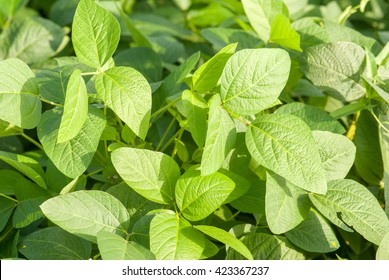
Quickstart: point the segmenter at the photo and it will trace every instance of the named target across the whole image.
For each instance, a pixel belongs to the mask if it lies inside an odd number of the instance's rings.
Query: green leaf
[[[130,217],[126,209],[120,201],[106,192],[94,190],[88,190],[86,191],[79,191],[55,197],[44,202],[40,207],[45,216],[51,221],[65,230],[80,237],[96,243],[98,233],[102,230],[119,234],[122,236],[127,236],[127,229]]]
[[[379,185],[383,177],[384,170],[383,169],[383,164],[380,146],[379,136],[379,130],[377,122],[371,113],[364,109],[360,114],[356,126],[355,134],[353,140],[356,147],[355,167],[359,175],[368,183],[374,185]]]
[[[282,14],[277,14],[274,18],[271,24],[270,38],[269,40],[282,46],[285,47],[302,52],[302,50],[300,47],[300,35],[293,29],[288,17]]]
[[[265,182],[258,180],[251,183],[251,186],[249,190],[239,198],[231,202],[230,201],[230,205],[236,209],[245,213],[260,213],[265,214]]]
[[[229,59],[223,71],[221,78],[221,95],[224,107],[239,114],[255,114],[273,105],[283,89],[288,79],[290,68],[290,59],[288,53],[281,49],[246,49],[238,52]]]
[[[308,252],[325,253],[332,252],[338,249],[340,245],[333,230],[326,220],[317,212],[313,209],[311,209],[307,216],[305,220],[295,228],[285,233],[286,236],[292,243]]]
[[[170,157],[163,153],[144,149],[128,148],[124,147],[115,150],[111,156],[112,163],[119,174],[128,185],[136,192],[150,200],[159,203],[166,204],[170,204],[173,202],[174,196],[175,185],[180,175],[180,170],[176,162]]]
[[[188,121],[188,126],[192,136],[198,147],[203,147],[205,143],[207,128],[208,105],[206,101],[199,95],[194,94],[189,90],[185,90],[182,94],[182,98],[183,108]]]
[[[382,157],[384,169],[384,187],[385,207],[385,211],[388,217],[389,217],[389,186],[389,173],[389,153],[386,152],[389,150],[389,116],[380,115],[380,120],[382,124],[382,126],[380,126],[380,132],[379,132],[381,148]]]
[[[313,131],[313,136],[319,148],[319,152],[321,157],[323,168],[325,169],[327,177],[327,181],[345,178],[354,163],[356,149],[353,143],[345,136],[325,131]]]
[[[44,148],[47,155],[55,165],[62,173],[71,178],[75,178],[85,172],[92,160],[95,152],[96,152],[100,137],[105,127],[106,123],[105,117],[101,111],[91,105],[88,110],[88,117],[78,135],[69,141],[62,143],[57,143],[58,135],[58,131],[61,119],[61,111],[55,110],[46,111],[42,116],[42,120],[38,128],[38,137]]]
[[[254,48],[258,46],[261,42],[258,38],[255,33],[250,31],[238,29],[225,28],[217,27],[212,28],[205,28],[200,31],[201,35],[208,41],[214,45],[214,49],[221,49],[227,46],[227,45],[239,42],[237,49],[242,50],[240,49]]]
[[[311,80],[313,84],[319,87],[333,97],[341,101],[351,102],[358,99],[365,94],[365,89],[360,83],[360,74],[362,73],[365,59],[365,52],[363,48],[351,42],[337,42],[333,43],[323,44],[311,47],[306,50],[302,58],[302,69],[307,78]]]
[[[235,187],[233,191],[225,202],[226,204],[239,198],[246,193],[247,193],[251,186],[251,182],[249,180],[242,176],[228,170],[224,169],[219,169],[219,173],[223,174],[230,178],[235,184]]]
[[[389,231],[384,237],[381,242],[377,250],[376,255],[376,260],[389,260]]]
[[[11,58],[0,62],[0,119],[11,123],[26,129],[31,129],[37,126],[40,120],[41,110],[41,102],[38,97],[39,91],[38,83],[36,82],[34,73],[31,70],[25,63],[15,58]]]
[[[298,226],[305,218],[309,211],[310,205],[309,199],[305,191],[289,182],[283,178],[271,172],[267,172],[265,204],[266,214],[266,220],[271,231],[276,234],[282,234]]]
[[[21,8],[25,6],[28,2],[28,0],[9,0],[7,1],[2,1],[2,3],[0,5],[0,12],[2,12],[5,16],[10,17],[11,17]]]
[[[23,228],[38,220],[43,217],[44,217],[42,212],[39,207],[47,198],[43,197],[37,197],[39,198],[34,198],[21,201],[16,208],[12,219],[12,223],[15,228]]]
[[[192,221],[197,221],[205,218],[211,214],[224,203],[235,187],[234,182],[226,176],[218,172],[205,176],[200,176],[200,172],[197,170],[188,170],[185,174],[181,176],[176,185],[176,202],[184,217]]]
[[[51,19],[57,23],[62,26],[71,24],[72,23],[75,11],[80,0],[56,0],[52,5],[50,9],[50,13],[49,15],[50,19]]]
[[[58,227],[49,227],[37,231],[24,238],[20,245],[19,251],[26,257],[31,260],[86,260],[90,258],[92,248],[90,242],[69,233]]]
[[[246,258],[250,260],[254,260],[250,252],[244,244],[234,236],[227,232],[223,230],[216,227],[203,225],[197,225],[199,226],[194,226],[194,228],[199,230],[211,237],[227,245],[232,248],[238,252]]]
[[[195,260],[201,258],[205,247],[206,241],[205,237],[191,226],[188,221],[181,219],[174,213],[162,213],[155,216],[152,220],[150,226],[150,249],[155,255],[157,260],[184,260],[182,259]]]
[[[295,185],[306,190],[318,193],[326,193],[326,178],[324,170],[322,166],[318,148],[307,124],[302,120],[292,115],[284,114],[273,114],[271,115],[263,115],[253,122],[247,131],[246,138],[246,144],[250,153],[255,160],[260,164],[281,176]]]
[[[12,214],[14,210],[14,209],[17,205],[17,203],[9,198],[4,196],[0,196],[0,232],[2,232]]]
[[[38,184],[40,186],[43,188],[46,188],[46,183],[44,179],[44,172],[42,168],[38,162],[31,158],[21,155],[0,151],[0,160],[4,161]]]
[[[261,233],[255,233],[244,236],[240,239],[245,246],[250,249],[253,256],[254,260],[304,260],[305,258],[303,254],[296,250],[293,246],[285,237],[272,235]],[[227,253],[227,260],[243,260],[242,256],[235,251],[230,248]]]
[[[377,200],[369,190],[368,190],[362,185],[352,180],[346,179],[341,180],[335,180],[328,183],[328,190],[325,196],[316,194],[309,194],[312,202],[322,214],[332,221],[332,216],[337,216],[348,225],[358,232],[367,240],[378,245],[379,245],[384,236],[389,230],[389,221]],[[326,211],[320,211],[323,207]]]
[[[282,106],[277,109],[275,113],[289,114],[297,116],[303,120],[307,123],[311,130],[315,130],[328,131],[335,133],[342,134],[346,132],[344,128],[337,120],[332,117],[327,113],[313,106],[295,102],[296,103],[290,103]]]
[[[17,58],[28,64],[38,63],[46,60],[55,55],[60,48],[65,35],[62,28],[51,21],[37,16],[15,20],[10,26],[10,27],[4,30],[0,39],[0,61],[9,58]]]
[[[72,40],[75,52],[79,61],[89,66],[99,69],[111,58],[117,47],[120,37],[120,26],[118,22],[112,14],[99,6],[92,0],[81,0],[76,10],[73,21]]]
[[[57,143],[63,143],[69,141],[78,135],[82,128],[88,116],[88,99],[86,86],[84,80],[80,75],[81,71],[76,69],[70,77],[67,87],[63,113],[61,120],[60,126],[58,132],[58,138]]]
[[[274,0],[270,2],[265,0],[242,0],[243,7],[246,14],[249,20],[251,25],[254,29],[258,35],[264,42],[268,41],[270,37],[271,27],[273,21],[275,17],[279,14],[287,16],[287,10],[285,6],[281,0]]]
[[[145,138],[148,130],[150,117],[151,105],[151,89],[146,79],[135,69],[128,67],[114,67],[100,74],[96,77],[95,84],[98,95],[105,103],[109,107],[116,113],[118,117],[126,123],[136,135],[143,139]]]
[[[8,122],[4,121],[0,119],[0,137],[4,137],[17,135],[21,134],[21,130],[16,126],[15,125]]]
[[[201,162],[201,172],[202,176],[208,175],[213,173],[220,169],[229,152],[230,152],[234,145],[236,140],[236,130],[234,122],[230,116],[221,106],[220,95],[214,95],[209,102],[209,115],[206,140]]]
[[[103,260],[155,260],[155,256],[148,250],[142,246],[135,242],[131,241],[127,241],[122,237],[110,232],[100,231],[97,235],[97,242],[99,250]]]
[[[237,47],[237,43],[229,45],[225,47],[195,71],[192,78],[193,88],[194,91],[203,92],[212,91],[216,86],[219,80],[225,65],[230,57],[233,55]]]

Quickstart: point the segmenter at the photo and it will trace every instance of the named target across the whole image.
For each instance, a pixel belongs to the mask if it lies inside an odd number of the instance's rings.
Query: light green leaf
[[[112,163],[119,174],[128,185],[135,191],[150,200],[158,203],[169,204],[173,202],[174,196],[175,185],[180,175],[180,170],[176,162],[170,157],[163,153],[144,149],[128,148],[124,147],[115,150],[111,156]]]
[[[58,169],[60,171],[67,176],[71,178],[74,178],[82,174],[88,167],[93,158],[95,152],[96,152],[100,137],[105,127],[106,123],[105,117],[101,111],[91,105],[88,110],[89,111],[87,119],[78,135],[69,141],[62,143],[57,143],[58,135],[58,129],[60,125],[61,117],[61,111],[55,110],[46,111],[42,116],[42,120],[38,128],[38,137],[44,148],[47,155]]]
[[[386,102],[389,104],[389,93],[382,88],[371,80],[362,76],[361,77],[366,86],[367,91],[368,90],[370,89],[379,96]]]
[[[288,79],[290,68],[290,59],[288,54],[285,50],[279,49],[245,49],[234,54],[228,61],[223,71],[221,78],[221,95],[224,107],[239,114],[255,114],[273,105],[283,89]]]
[[[225,47],[195,71],[192,78],[193,88],[194,91],[202,92],[206,92],[211,91],[215,88],[219,80],[225,65],[230,57],[234,54],[238,43],[234,43],[229,45]]]
[[[326,112],[319,109],[313,106],[295,102],[296,103],[290,103],[282,106],[277,109],[274,113],[279,113],[295,115],[303,120],[307,123],[311,130],[329,131],[335,133],[342,134],[346,132],[344,128],[337,120],[332,117]]]
[[[389,260],[389,231],[384,237],[379,245],[379,246],[376,253],[376,259],[379,260]]]
[[[243,7],[246,14],[249,20],[251,25],[254,29],[258,35],[264,42],[268,42],[269,38],[270,38],[271,26],[274,19],[278,14],[283,14],[281,15],[287,16],[287,10],[285,6],[281,0],[265,1],[267,0],[242,0]]]
[[[303,254],[295,249],[285,237],[272,235],[261,233],[256,233],[252,234],[246,235],[240,239],[245,246],[250,249],[253,256],[254,260],[304,260],[305,258]],[[244,258],[234,250],[230,248],[227,253],[227,260],[241,260]]]
[[[382,157],[384,169],[384,187],[385,207],[385,211],[388,217],[389,217],[389,153],[386,151],[389,151],[389,116],[380,115],[380,120],[382,124],[379,129],[380,129],[379,133]]]
[[[36,82],[34,73],[31,70],[25,63],[15,58],[0,61],[0,119],[16,125],[22,128],[31,129],[37,126],[40,120],[41,110],[41,102],[38,97],[39,91],[38,83]]]
[[[192,136],[194,140],[199,147],[203,147],[205,143],[207,128],[208,105],[206,101],[199,95],[194,94],[189,90],[185,90],[182,94],[182,98],[183,108],[188,121],[188,126]]]
[[[269,40],[282,46],[285,47],[302,52],[302,50],[300,47],[300,36],[292,27],[288,17],[282,14],[277,14],[274,18],[271,24],[270,38]]]
[[[4,161],[25,175],[36,183],[43,188],[46,188],[46,183],[44,179],[45,177],[44,172],[40,164],[35,160],[29,157],[12,153],[0,151],[0,160]]]
[[[288,114],[273,114],[271,115],[263,115],[253,122],[247,131],[246,138],[246,144],[250,153],[255,160],[260,164],[281,176],[295,185],[306,190],[318,193],[326,193],[326,179],[325,172],[321,164],[321,160],[318,148],[307,124],[299,118]]]
[[[0,196],[0,232],[2,232],[12,214],[14,209],[17,205],[18,204],[14,201],[5,196]]]
[[[47,198],[41,197],[37,197],[39,198],[34,198],[21,201],[19,203],[15,210],[12,220],[12,223],[15,228],[23,228],[27,226],[41,218],[44,217],[42,212],[39,207],[46,199]]]
[[[80,75],[81,71],[76,69],[70,77],[67,88],[64,106],[63,114],[61,120],[60,126],[58,132],[58,138],[57,143],[63,143],[69,141],[75,137],[81,130],[88,116],[88,98],[86,86],[84,80]]]
[[[266,220],[271,231],[276,234],[282,234],[294,228],[304,220],[309,211],[310,205],[309,199],[305,191],[289,182],[280,176],[271,172],[267,172],[265,204],[266,214]]]
[[[176,202],[184,217],[192,221],[197,221],[207,217],[223,204],[235,188],[234,182],[226,176],[218,172],[205,176],[200,176],[200,172],[197,170],[188,170],[185,174],[181,176],[176,185]]]
[[[332,252],[336,250],[340,247],[339,241],[338,241],[334,232],[331,227],[323,217],[317,212],[312,208],[303,222],[293,229],[285,233],[286,236],[292,243],[308,252],[325,253]]]
[[[130,217],[126,209],[120,201],[106,192],[94,190],[89,190],[85,191],[79,191],[68,194],[58,196],[45,201],[40,207],[45,216],[51,221],[65,230],[80,237],[96,243],[98,233],[102,230],[109,232],[120,234],[122,236],[126,236]]]
[[[7,17],[12,17],[17,11],[28,3],[28,0],[9,0],[5,1],[2,1],[0,4],[0,12],[4,14]]]
[[[111,58],[117,47],[120,37],[120,26],[118,22],[112,14],[99,6],[92,0],[81,0],[76,10],[72,26],[72,41],[77,57],[82,63],[95,68],[100,68]]]
[[[24,238],[20,245],[19,251],[30,260],[86,260],[90,258],[92,248],[90,242],[86,241],[86,240],[71,234],[58,227],[49,227],[37,231]]]
[[[155,260],[155,256],[148,250],[142,246],[135,242],[131,241],[127,241],[120,236],[110,232],[102,231],[97,234],[97,242],[99,250],[103,260]]]
[[[205,237],[200,232],[196,230],[184,219],[180,218],[174,213],[162,213],[155,216],[152,220],[150,226],[150,248],[158,260],[181,260],[185,259],[190,260],[196,260],[201,258],[205,247],[206,241]]]
[[[37,16],[15,20],[9,27],[4,30],[0,39],[0,61],[9,58],[17,58],[28,64],[43,62],[56,54],[60,47],[65,35],[62,28],[51,21]]]
[[[238,252],[246,258],[250,260],[254,260],[250,252],[244,244],[234,236],[227,232],[222,229],[217,228],[217,227],[202,225],[197,225],[199,226],[194,226],[194,228],[199,230],[211,237],[227,245],[232,248]]]
[[[202,176],[208,175],[213,173],[220,169],[229,152],[230,152],[234,145],[236,140],[236,130],[234,122],[230,116],[221,106],[220,95],[214,95],[209,102],[209,115],[206,140],[201,162],[201,172]]]
[[[109,107],[130,127],[133,132],[143,139],[145,138],[148,130],[150,117],[151,105],[151,89],[146,79],[135,69],[128,67],[114,67],[100,74],[96,77],[95,84],[98,95],[105,103]]]
[[[356,148],[352,142],[345,136],[325,131],[313,131],[312,133],[318,146],[323,166],[326,172],[327,177],[327,181],[345,178],[354,163]]]
[[[326,195],[310,194],[310,198],[313,204],[317,207],[319,211],[331,221],[333,216],[338,216],[348,225],[358,232],[367,240],[378,245],[379,245],[384,236],[389,230],[389,221],[377,200],[369,190],[368,190],[362,185],[352,180],[346,179],[341,180],[335,180],[328,183],[328,190]],[[322,207],[326,211],[321,211]]]
[[[20,129],[16,126],[15,125],[8,122],[4,121],[0,119],[0,137],[4,137],[18,135],[21,133],[21,129]]]
[[[304,52],[302,64],[302,69],[308,79],[310,79],[314,85],[318,86],[330,95],[339,100],[348,102],[356,100],[363,96],[365,93],[365,89],[360,83],[360,75],[362,72],[365,59],[365,52],[363,48],[351,42],[338,42],[334,43],[323,44],[311,47]]]

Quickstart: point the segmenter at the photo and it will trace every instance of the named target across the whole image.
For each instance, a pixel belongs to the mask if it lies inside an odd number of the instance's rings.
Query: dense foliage
[[[389,158],[389,34],[388,29],[389,3],[383,0],[358,1],[280,0],[185,0],[105,1],[83,0],[5,0],[0,5],[0,258],[37,259],[376,259],[389,259],[389,202]]]

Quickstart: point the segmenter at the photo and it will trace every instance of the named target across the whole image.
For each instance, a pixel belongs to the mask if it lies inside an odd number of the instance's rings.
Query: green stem
[[[42,150],[44,150],[42,145],[38,142],[32,138],[25,134],[24,134],[23,130],[20,135],[31,143],[35,145],[37,147]]]
[[[82,76],[95,75],[99,74],[99,72],[87,72],[79,74]]]
[[[0,196],[3,197],[4,197],[17,203],[19,203],[19,201],[13,198],[8,196],[1,193],[0,192]]]
[[[175,116],[169,124],[163,135],[158,144],[156,148],[156,151],[160,150],[159,149],[162,145],[162,144],[166,138],[169,132],[174,124],[175,120],[176,122]]]
[[[175,104],[175,103],[181,99],[181,96],[173,100],[163,107],[158,110],[152,114],[151,113],[150,119],[152,120],[151,123],[153,122],[153,119],[157,117],[160,113],[164,112],[169,108]]]
[[[174,134],[165,145],[160,151],[160,152],[164,152],[174,140],[181,132],[182,131],[186,129],[186,126],[184,126]]]
[[[60,107],[64,107],[64,105],[53,102],[44,98],[40,96],[39,95],[40,100],[45,103],[47,103],[54,106]]]
[[[94,175],[103,171],[103,169],[98,169],[98,170],[91,172],[85,175],[85,177],[90,177]]]

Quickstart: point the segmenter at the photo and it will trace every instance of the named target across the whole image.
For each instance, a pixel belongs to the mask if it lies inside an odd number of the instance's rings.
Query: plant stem
[[[181,132],[182,134],[181,130],[182,131],[186,129],[186,126],[184,126],[180,128],[181,129],[177,131],[169,140],[165,145],[160,151],[160,152],[164,152],[168,147]]]
[[[40,149],[43,150],[43,146],[38,142],[32,138],[27,135],[22,131],[20,135],[31,143],[33,144]]]
[[[3,197],[4,197],[17,203],[19,203],[19,201],[13,198],[8,196],[1,193],[0,192],[0,196]]]
[[[169,132],[174,124],[174,123],[176,120],[174,117],[171,122],[169,124],[163,135],[158,144],[156,148],[157,152],[158,151],[160,147],[161,147],[163,142],[166,138]]]
[[[161,113],[165,111],[172,106],[178,101],[181,99],[181,96],[173,100],[163,107],[158,110],[152,114],[151,114],[150,118],[151,120],[151,124],[154,120],[153,119],[155,118]]]

